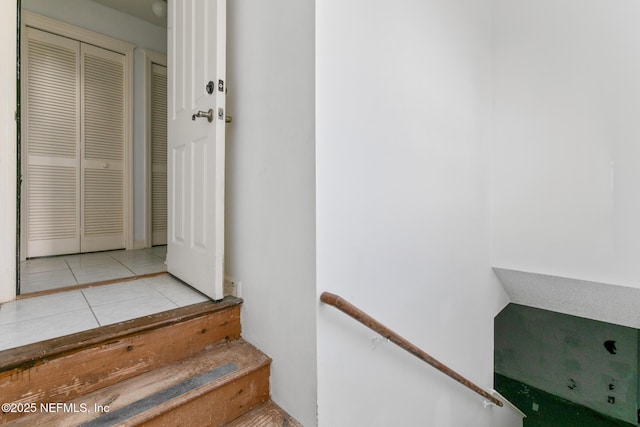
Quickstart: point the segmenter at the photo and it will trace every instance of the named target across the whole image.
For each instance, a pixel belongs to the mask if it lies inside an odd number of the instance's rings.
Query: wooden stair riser
[[[187,426],[222,426],[269,400],[269,381],[270,369],[268,365],[255,371],[250,375],[245,376],[191,400],[185,402],[179,406],[175,406],[157,409],[163,412],[151,420],[143,415],[123,424],[125,426],[164,427]]]
[[[229,423],[225,424],[225,427],[272,427],[276,426],[281,427],[304,427],[299,422],[272,401],[271,400],[260,406],[257,407]]]
[[[118,338],[110,342],[87,348],[48,360],[40,360],[28,366],[16,368],[0,373],[0,394],[5,402],[37,403],[64,402],[93,391],[116,383],[140,374],[194,355],[222,340],[234,340],[240,338],[240,306],[235,306],[228,309],[137,334]],[[0,424],[16,418],[21,414],[0,414]]]
[[[21,417],[11,422],[14,427],[53,427],[83,425],[89,426],[106,425],[180,425],[180,420],[188,420],[181,425],[219,425],[218,421],[225,424],[230,420],[268,399],[269,395],[269,367],[272,359],[242,339],[226,343],[222,343],[203,353],[134,377],[105,388],[78,397],[66,403],[69,408],[85,408],[85,411],[48,413],[41,411]],[[106,411],[95,410],[97,404],[106,407]]]
[[[8,424],[17,427],[31,427],[35,425],[46,427],[58,427],[64,425],[119,425],[218,425],[227,422],[250,409],[260,405],[269,398],[269,370],[271,359],[244,340],[240,339],[227,343],[222,343],[209,350],[194,356],[79,397],[66,403],[69,408],[85,408],[89,411],[46,413],[40,410],[12,421]],[[95,411],[96,405],[108,408],[106,412]]]

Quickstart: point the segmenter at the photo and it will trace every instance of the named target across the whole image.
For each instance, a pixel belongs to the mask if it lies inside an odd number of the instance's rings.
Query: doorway
[[[18,268],[18,294],[29,292],[29,286],[26,290],[20,284],[20,270],[22,270],[23,277],[31,272],[43,269],[42,271],[52,271],[42,266],[47,264],[60,266],[60,262],[67,264],[66,268],[72,276],[76,273],[71,262],[66,262],[64,258],[74,259],[70,253],[75,252],[93,252],[82,257],[84,259],[96,259],[111,260],[106,262],[105,267],[111,263],[113,267],[113,262],[118,262],[121,268],[128,268],[130,273],[137,275],[141,273],[131,265],[126,265],[127,261],[135,260],[138,266],[145,263],[149,264],[159,264],[153,269],[157,272],[167,270],[164,266],[163,259],[166,248],[162,246],[151,249],[148,248],[153,244],[162,245],[162,241],[155,239],[151,240],[150,234],[145,234],[146,227],[145,216],[147,210],[151,208],[146,206],[143,198],[142,209],[136,206],[135,210],[140,212],[142,218],[142,228],[137,224],[140,222],[138,217],[134,217],[134,200],[137,204],[142,199],[133,193],[145,195],[151,193],[146,191],[147,186],[152,186],[151,175],[145,168],[146,160],[142,160],[148,156],[145,140],[149,137],[145,131],[138,135],[137,123],[134,137],[133,102],[134,101],[128,100],[125,106],[127,116],[125,125],[130,127],[123,132],[128,140],[124,149],[124,157],[122,169],[122,197],[118,196],[116,198],[122,201],[123,206],[122,213],[123,220],[119,222],[122,230],[124,230],[118,243],[105,247],[95,246],[77,250],[65,250],[59,253],[68,255],[57,257],[52,257],[26,260],[27,258],[44,256],[54,254],[52,253],[39,253],[28,255],[28,245],[24,243],[28,240],[29,227],[21,231],[21,227],[18,227],[18,247],[19,261],[23,261],[22,269]],[[133,74],[133,56],[134,44],[124,43],[128,45],[128,55],[125,66],[128,70],[125,74],[127,88],[128,93],[133,97],[140,97],[139,91],[144,97],[147,89],[139,89],[149,83],[143,77],[142,72]],[[99,208],[95,211],[105,213],[106,218],[109,219],[113,217],[109,210],[112,209],[114,204],[112,200],[108,200],[100,193],[93,192],[97,196],[94,198],[95,204]],[[108,37],[93,32],[95,38],[90,40],[88,44],[92,46],[102,44]],[[116,252],[104,252],[92,253],[97,250],[112,249],[139,249],[126,255],[123,250]],[[136,166],[141,165],[140,173],[137,168],[134,171],[134,149],[142,152],[142,156],[138,156]],[[107,181],[102,177],[98,177],[91,182],[95,183],[99,190]],[[18,194],[19,200],[22,194],[23,202],[26,193],[25,189],[28,185],[28,181],[23,183]],[[71,38],[68,32],[71,25],[67,24],[62,24],[64,38]],[[92,8],[101,7],[96,5],[92,2],[87,2],[87,15],[98,16],[89,12]],[[38,25],[52,19],[41,15],[35,18]],[[19,214],[22,225],[26,225],[25,217],[28,211],[25,208]],[[108,160],[109,166],[105,168],[103,162],[98,165],[101,169],[111,169],[112,163]],[[134,235],[134,224],[137,228],[142,237]],[[90,31],[79,29],[82,36],[91,33]],[[100,281],[101,277],[99,275],[90,280],[91,282]],[[161,29],[162,38],[166,39],[166,29]],[[81,279],[82,273],[73,278],[86,283],[87,282]],[[137,120],[141,120],[142,126],[144,127],[144,121],[139,113]],[[24,21],[24,14],[29,15],[31,11],[23,11],[23,16],[22,21]],[[22,150],[23,155],[26,148],[23,139]],[[35,264],[40,264],[41,267],[29,268]],[[18,13],[21,13],[20,3],[18,3]],[[141,114],[148,114],[147,110],[143,109]],[[85,213],[79,212],[77,216],[82,217]],[[108,126],[107,131],[113,131],[112,127]],[[25,2],[29,4],[35,4],[39,2]],[[158,39],[157,35],[148,38]],[[134,147],[134,138],[137,142],[137,146]],[[111,47],[110,51],[120,49]],[[60,4],[60,8],[65,8],[64,4]],[[155,205],[159,205],[156,197]],[[22,1],[22,7],[26,3]],[[49,5],[40,7],[51,7]],[[157,256],[162,252],[162,256]],[[136,81],[134,86],[134,77]],[[75,283],[69,283],[70,286]],[[99,170],[100,173],[105,171]],[[155,263],[156,260],[161,262]],[[131,30],[135,32],[139,30]],[[135,61],[139,61],[138,57]],[[143,147],[141,151],[139,147]],[[20,31],[18,35],[20,38]],[[84,178],[83,173],[81,177]],[[55,197],[52,199],[59,199]],[[135,186],[139,187],[134,189]]]

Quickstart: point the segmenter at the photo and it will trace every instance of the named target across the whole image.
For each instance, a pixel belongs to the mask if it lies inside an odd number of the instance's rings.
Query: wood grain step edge
[[[273,427],[277,426],[284,427],[303,427],[302,424],[290,415],[274,402],[270,400],[265,403],[255,408],[225,425],[225,427]]]
[[[67,402],[78,408],[84,403],[91,407],[95,404],[110,405],[110,411],[116,411],[194,376],[230,362],[235,364],[237,369],[216,379],[205,385],[174,398],[159,407],[151,408],[117,424],[118,426],[137,425],[156,420],[169,411],[176,410],[187,403],[238,381],[255,373],[266,370],[266,394],[259,397],[260,404],[247,408],[247,411],[270,399],[268,391],[268,374],[272,359],[251,344],[241,338],[232,342],[220,343],[207,351],[171,364],[78,397]],[[38,425],[44,427],[56,427],[62,425],[79,425],[99,417],[84,413],[68,414],[62,413],[52,414],[36,413],[8,421],[0,418],[0,424],[19,427]],[[145,389],[143,394],[135,394]]]
[[[153,329],[170,326],[188,320],[227,309],[242,304],[243,300],[232,296],[227,296],[222,301],[209,301],[195,304],[110,325],[100,327],[11,349],[0,351],[0,373],[17,368],[27,368],[34,365],[40,360],[60,357],[83,350],[83,349],[104,344],[123,337],[140,334]]]
[[[29,367],[23,366],[0,373],[0,395],[13,402],[32,403],[63,402],[122,381],[141,374],[190,357],[202,352],[221,342],[233,342],[241,337],[240,306],[236,305],[221,311],[207,314],[165,327],[155,328],[139,334],[127,335],[99,345],[87,347],[80,351],[71,353],[55,358],[39,360]],[[5,419],[13,419],[20,414],[6,415]]]
[[[189,425],[211,425],[211,420],[206,418],[218,418],[216,424],[223,425],[269,400],[270,396],[269,384],[270,370],[270,365],[262,365],[246,375],[239,376],[232,381],[226,381],[214,388],[205,386],[189,394],[172,401],[168,406],[155,408],[130,419],[120,425],[128,427],[139,426],[145,427],[183,425],[186,419]],[[242,403],[238,405],[237,398],[242,398]],[[219,418],[223,419],[221,424]]]
[[[271,359],[248,342],[241,339],[232,343],[222,344],[231,347],[243,347],[253,353],[250,357],[243,356],[246,360],[237,363],[241,365],[239,369],[206,385],[174,399],[164,405],[150,409],[118,424],[119,427],[146,426],[144,427],[175,425],[210,425],[210,420],[206,420],[208,411],[213,417],[224,417],[224,425],[248,411],[270,400],[269,383]],[[237,397],[249,405],[237,408]],[[247,392],[238,394],[245,389],[254,392],[254,396]],[[229,405],[224,412],[220,406]],[[227,396],[222,399],[220,395]]]

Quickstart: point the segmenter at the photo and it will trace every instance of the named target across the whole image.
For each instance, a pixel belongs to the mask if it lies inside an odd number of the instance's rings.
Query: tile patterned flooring
[[[133,250],[122,250],[40,258],[25,261],[21,263],[21,295],[40,291],[57,289],[77,285],[133,277],[145,274],[166,271],[166,266],[164,262],[166,255],[166,246],[157,246],[149,249]]]
[[[0,350],[8,349],[156,313],[209,300],[208,298],[168,274],[162,274],[157,276],[48,294],[21,299],[0,305]],[[151,250],[131,251],[120,251],[67,256],[28,261],[29,265],[24,265],[25,276],[34,275],[37,279],[38,286],[45,286],[48,276],[52,282],[62,283],[66,286],[77,284],[85,277],[92,282],[129,277],[164,270],[164,256],[154,255],[154,251],[161,255],[161,249],[152,248]],[[155,262],[151,256],[161,260],[162,270],[148,271]],[[64,274],[58,272],[66,272],[74,278],[74,282],[58,280]]]

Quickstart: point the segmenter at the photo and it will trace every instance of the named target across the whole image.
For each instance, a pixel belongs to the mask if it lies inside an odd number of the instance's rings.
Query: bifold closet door
[[[151,79],[151,198],[152,245],[163,245],[167,243],[167,67],[152,63]]]
[[[87,44],[81,44],[81,82],[82,86],[81,113],[83,123],[81,135],[81,219],[80,227],[82,252],[125,248],[125,225],[124,209],[125,203],[124,184],[125,112],[125,59],[123,55]]]
[[[27,27],[24,32],[23,71],[23,126],[24,156],[22,176],[25,214],[26,254],[27,258],[74,253],[125,248],[124,150],[125,146],[125,59],[123,55],[74,40]]]
[[[80,42],[33,29],[27,28],[23,37],[24,42],[23,63],[23,102],[26,107],[23,114],[23,139],[25,146],[23,168],[23,195],[25,199],[27,252],[27,257],[34,257],[78,252],[80,248],[80,133],[81,126],[80,111]]]

